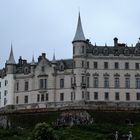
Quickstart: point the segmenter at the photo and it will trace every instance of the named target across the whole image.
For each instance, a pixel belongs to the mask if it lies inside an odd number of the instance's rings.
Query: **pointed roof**
[[[82,27],[82,23],[81,22],[80,11],[79,14],[78,21],[77,28],[74,39],[73,38],[73,42],[76,41],[85,41],[85,38],[84,33]]]
[[[34,56],[33,54],[32,59],[31,65],[35,65]]]
[[[53,54],[53,58],[52,63],[56,63],[55,55],[55,51]]]
[[[12,44],[11,42],[11,49],[9,58],[6,63],[7,64],[16,64],[13,53],[13,49]]]

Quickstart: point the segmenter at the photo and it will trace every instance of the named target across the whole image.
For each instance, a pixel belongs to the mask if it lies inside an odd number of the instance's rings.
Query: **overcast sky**
[[[77,24],[78,12],[80,10],[83,29],[84,31],[85,37],[90,39],[92,44],[103,45],[106,43],[109,45],[113,45],[113,38],[118,36],[120,43],[126,43],[129,45],[136,44],[140,35],[140,0],[0,0],[0,68],[4,67],[4,65],[9,56],[10,46],[11,48],[11,41],[13,45],[14,55],[17,63],[19,56],[21,56],[26,59],[30,62],[34,53],[36,62],[38,57],[41,53],[46,52],[47,58],[51,60],[55,49],[56,59],[72,58],[72,41],[75,34]]]

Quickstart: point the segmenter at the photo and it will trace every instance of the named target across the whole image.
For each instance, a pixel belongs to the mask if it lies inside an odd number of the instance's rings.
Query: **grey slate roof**
[[[16,64],[13,53],[12,44],[11,45],[11,49],[9,58],[6,63],[7,64]]]
[[[80,13],[79,14],[78,21],[77,28],[74,39],[73,38],[73,42],[76,41],[85,41],[85,37],[83,32],[81,20]]]

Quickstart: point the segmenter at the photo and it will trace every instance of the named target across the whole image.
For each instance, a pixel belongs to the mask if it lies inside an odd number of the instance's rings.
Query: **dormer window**
[[[41,69],[42,72],[46,71],[45,70],[44,66],[42,66]]]

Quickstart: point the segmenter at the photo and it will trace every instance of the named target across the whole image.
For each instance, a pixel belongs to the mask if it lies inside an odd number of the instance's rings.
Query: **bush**
[[[33,131],[33,133],[31,137],[30,136],[29,140],[58,140],[58,138],[55,133],[52,127],[48,124],[44,122],[45,123],[38,123],[35,127]]]

